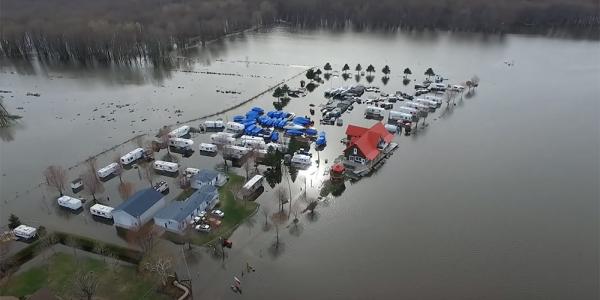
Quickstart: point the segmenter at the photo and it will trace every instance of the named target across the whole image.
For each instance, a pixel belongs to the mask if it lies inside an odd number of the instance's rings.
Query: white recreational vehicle
[[[225,127],[225,128],[228,132],[237,133],[241,133],[244,131],[245,127],[243,124],[235,122],[228,122]]]
[[[19,226],[12,230],[13,234],[17,237],[26,240],[34,238],[37,234],[37,230],[36,228],[25,225],[19,225]]]
[[[264,149],[266,146],[264,139],[261,137],[256,137],[244,135],[240,137],[238,145],[241,146],[249,148],[260,149]]]
[[[259,189],[263,184],[264,177],[261,175],[255,175],[255,176],[251,178],[248,182],[246,182],[242,188],[242,192],[246,195],[253,193]]]
[[[57,199],[58,205],[72,210],[77,210],[81,208],[82,206],[82,201],[79,199],[73,197],[67,196],[62,196]]]
[[[397,111],[390,111],[389,114],[388,120],[391,121],[410,122],[416,122],[418,118],[414,115],[408,113]]]
[[[365,110],[365,116],[370,117],[374,117],[383,118],[385,113],[385,109],[383,108],[372,106],[368,106]]]
[[[211,135],[210,138],[212,142],[212,143],[222,145],[233,145],[235,142],[234,134],[229,132],[220,132]]]
[[[158,161],[154,161],[153,166],[154,169],[158,171],[162,171],[174,173],[178,172],[180,166],[176,163],[169,162],[157,160]]]
[[[423,117],[426,117],[431,109],[430,107],[422,104],[411,101],[406,101],[404,104],[404,106],[410,107],[415,109],[419,110],[419,111]]]
[[[199,151],[204,152],[212,153],[216,153],[218,149],[216,145],[208,143],[200,143],[199,146]]]
[[[194,175],[195,175],[200,172],[200,170],[196,168],[186,168],[184,171],[184,175],[188,177],[190,177]]]
[[[169,141],[169,146],[180,149],[191,149],[194,143],[194,141],[190,139],[178,138],[170,138]]]
[[[429,89],[433,91],[445,91],[447,87],[445,84],[441,83],[432,83],[431,85],[430,83]]]
[[[90,207],[90,212],[92,215],[108,219],[112,219],[112,211],[115,209],[112,207],[99,204],[94,204],[94,205]]]
[[[311,157],[307,155],[301,154],[294,154],[291,160],[291,163],[302,167],[307,167],[311,165],[312,164]]]
[[[385,124],[384,126],[387,131],[391,133],[396,133],[398,130],[398,126],[391,124]]]
[[[143,157],[145,153],[144,149],[142,148],[137,148],[132,151],[126,154],[120,158],[120,160],[121,164],[126,165]]]
[[[397,111],[406,113],[416,116],[420,115],[419,114],[419,110],[418,110],[414,108],[405,106],[402,106],[398,108]]]
[[[190,130],[190,126],[185,125],[171,131],[168,135],[171,138],[179,138],[188,134]]]
[[[112,163],[98,170],[97,173],[98,177],[103,178],[107,177],[117,171],[120,166],[116,163]]]
[[[225,156],[230,158],[239,159],[243,157],[248,153],[249,153],[251,149],[246,147],[231,145],[226,145],[224,148]]]
[[[442,98],[441,98],[437,96],[429,95],[425,95],[424,98],[428,100],[434,101],[439,104],[438,107],[442,105],[443,103],[443,102]]]
[[[431,101],[431,100],[417,98],[417,99],[412,100],[416,103],[422,104],[430,108],[430,111],[435,111],[435,110],[438,106],[438,105],[435,101]]]
[[[221,120],[217,120],[215,121],[205,121],[203,125],[207,130],[221,130],[225,128],[225,125],[223,121]]]

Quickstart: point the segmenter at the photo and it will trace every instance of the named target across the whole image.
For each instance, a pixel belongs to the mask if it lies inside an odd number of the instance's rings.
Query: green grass
[[[20,297],[32,294],[39,289],[46,286],[56,295],[64,299],[79,298],[73,284],[76,272],[79,266],[87,271],[93,271],[98,277],[99,283],[96,296],[105,299],[141,299],[144,294],[143,299],[166,299],[166,297],[149,290],[157,285],[154,281],[137,272],[136,267],[124,266],[118,267],[118,272],[112,272],[104,261],[81,256],[77,257],[64,253],[56,253],[49,258],[47,265],[32,268],[20,274],[10,277],[0,288],[0,295],[10,295]]]
[[[230,235],[236,227],[253,214],[258,206],[258,204],[252,201],[236,200],[231,190],[231,187],[237,185],[243,185],[245,182],[245,178],[241,176],[233,174],[229,174],[229,180],[223,187],[219,188],[219,196],[220,202],[218,206],[218,209],[222,210],[225,214],[220,227],[214,229],[209,233],[194,232],[191,236],[192,243],[202,245],[221,236],[226,237]]]

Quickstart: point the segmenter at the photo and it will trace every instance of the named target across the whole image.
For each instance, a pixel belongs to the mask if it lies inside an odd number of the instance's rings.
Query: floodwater
[[[416,134],[394,138],[400,147],[378,172],[355,183],[347,182],[345,191],[338,197],[328,197],[318,206],[316,217],[300,216],[300,229],[280,228],[281,247],[274,249],[275,229],[263,230],[264,218],[260,213],[233,234],[234,247],[223,264],[200,249],[186,254],[189,269],[178,262],[178,276],[192,279],[195,299],[237,299],[229,288],[234,274],[241,278],[245,299],[391,299],[598,299],[598,273],[600,134],[600,42],[529,36],[432,33],[394,33],[306,31],[296,32],[280,28],[230,38],[189,54],[186,66],[158,72],[142,68],[126,69],[49,68],[5,63],[0,76],[0,89],[13,91],[4,95],[6,108],[25,117],[0,143],[2,218],[13,212],[29,222],[120,243],[112,227],[91,221],[86,215],[66,217],[55,208],[52,190],[34,185],[42,181],[41,172],[49,164],[69,166],[140,133],[154,133],[161,125],[181,122],[218,111],[247,99],[310,66],[330,62],[337,71],[344,65],[373,64],[378,70],[373,83],[388,92],[413,90],[402,84],[402,70],[409,66],[414,74],[411,78],[421,80],[427,66],[457,84],[476,74],[482,79],[473,96],[456,98],[455,105],[443,106],[421,123]],[[328,147],[320,153],[321,168],[300,174],[307,178],[308,194],[315,196],[324,171],[344,147],[339,141],[347,123],[369,126],[374,122],[361,118],[364,105],[356,105],[353,113],[344,116],[344,127],[317,126],[328,133]],[[323,104],[323,90],[356,82],[354,76],[346,81],[335,76],[304,98],[292,99],[286,110],[308,115],[309,104]],[[219,160],[195,154],[181,162],[186,167],[213,167]],[[221,117],[229,118],[254,106],[270,107],[273,100],[268,94]],[[118,178],[104,185],[113,205],[121,201],[114,191]],[[379,69],[386,64],[392,68],[391,78],[384,86]],[[139,187],[145,184],[132,169],[124,175]],[[264,206],[275,206],[269,189],[258,201]],[[131,104],[115,112],[115,122],[106,103]],[[240,277],[246,261],[258,270]],[[114,152],[98,158],[99,166],[110,162]],[[296,195],[304,185],[299,178],[292,188]],[[237,90],[242,94],[219,94],[216,89]],[[237,76],[208,74],[202,71],[241,74]],[[26,92],[40,92],[41,97],[25,97]],[[207,135],[196,135],[195,141],[206,141]],[[117,150],[123,152],[135,146],[128,144]],[[296,88],[299,78],[289,83]],[[179,118],[173,111],[184,110]]]

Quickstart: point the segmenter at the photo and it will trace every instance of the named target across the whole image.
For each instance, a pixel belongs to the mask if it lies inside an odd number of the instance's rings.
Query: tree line
[[[34,55],[44,60],[71,61],[88,64],[93,63],[132,63],[147,61],[156,64],[167,58],[171,51],[211,40],[227,34],[254,27],[283,22],[297,26],[365,29],[370,28],[397,29],[443,29],[469,31],[502,32],[512,32],[533,29],[545,30],[551,28],[559,29],[588,30],[597,34],[600,23],[599,7],[597,0],[549,0],[541,1],[519,0],[492,1],[480,0],[381,0],[377,1],[357,0],[111,0],[84,1],[74,0],[28,0],[26,4],[21,0],[4,0],[2,6],[0,52],[2,56],[27,58]]]

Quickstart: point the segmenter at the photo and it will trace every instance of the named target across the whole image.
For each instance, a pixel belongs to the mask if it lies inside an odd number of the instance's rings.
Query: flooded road
[[[26,221],[121,243],[110,226],[98,225],[85,216],[72,216],[67,220],[52,208],[52,191],[41,187],[28,194],[21,192],[41,181],[41,171],[49,164],[69,166],[140,133],[155,132],[158,127],[212,113],[250,97],[309,66],[329,63],[339,71],[345,62],[352,66],[373,64],[378,70],[373,83],[388,92],[413,90],[402,84],[402,69],[409,67],[420,82],[427,67],[457,83],[477,74],[482,80],[473,97],[457,99],[455,106],[443,106],[429,116],[417,134],[394,138],[400,147],[377,173],[347,186],[341,196],[329,198],[318,206],[316,218],[300,217],[302,230],[290,233],[289,228],[281,229],[282,247],[274,251],[275,230],[263,231],[264,217],[259,214],[236,231],[232,238],[235,245],[224,265],[200,250],[189,257],[195,298],[230,299],[240,298],[229,289],[230,280],[249,261],[258,271],[242,278],[244,299],[284,298],[289,299],[390,299],[598,299],[598,247],[600,115],[600,63],[598,42],[512,35],[376,33],[289,32],[282,28],[229,39],[189,55],[191,62],[186,68],[197,73],[172,71],[161,74],[144,69],[131,71],[34,68],[29,74],[5,65],[0,76],[0,89],[14,91],[4,95],[6,108],[25,117],[0,143],[2,221],[13,211]],[[286,110],[308,115],[309,104],[324,104],[324,89],[355,83],[353,76],[346,81],[336,76],[305,97],[292,99]],[[328,133],[328,147],[319,155],[332,161],[344,148],[340,143],[345,127],[319,126]],[[362,118],[363,104],[344,117],[344,124],[370,125],[374,122]],[[223,116],[229,118],[254,106],[271,107],[273,99],[267,95]],[[196,154],[185,160],[186,166],[212,167],[219,161]],[[309,193],[315,194],[326,163],[319,171],[308,175]],[[98,120],[112,117],[106,103],[131,104],[114,113],[116,121]],[[393,71],[386,86],[381,80],[381,68],[387,64]],[[144,183],[133,170],[125,174],[139,189]],[[258,200],[262,205],[276,206],[268,192]],[[113,179],[104,188],[112,194],[119,179]],[[242,74],[238,76],[210,75],[201,71]],[[112,153],[97,160],[101,166],[112,160]],[[221,94],[216,89],[237,90],[242,94]],[[26,97],[25,92],[39,92],[41,97]],[[207,135],[194,136],[195,141],[206,141]],[[178,109],[183,110],[182,117],[172,113]],[[302,186],[295,182],[294,193]],[[111,203],[120,197],[111,195]],[[359,83],[368,84],[364,76]]]

